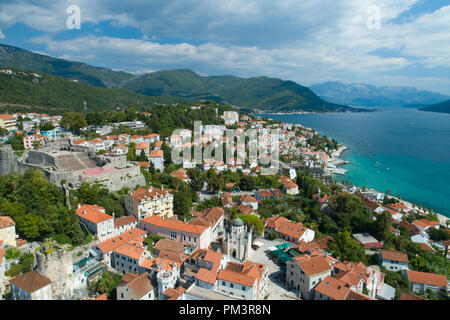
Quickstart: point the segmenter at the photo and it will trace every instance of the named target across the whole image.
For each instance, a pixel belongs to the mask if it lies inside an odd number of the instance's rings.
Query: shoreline
[[[341,158],[344,152],[350,149],[349,147],[344,145],[340,144],[340,147],[332,152],[332,160],[329,162],[337,168],[338,166],[351,163],[350,162]],[[450,222],[450,218],[441,213],[439,213],[432,209],[434,213],[438,219],[441,225],[447,227],[447,222]],[[414,207],[418,207],[417,202],[407,201],[403,199],[397,199],[402,203],[408,207],[412,208]],[[266,113],[269,115],[273,114],[274,115],[280,115],[303,114],[314,114],[312,113],[302,112],[300,113]],[[331,172],[331,174],[334,174],[346,176],[346,172],[348,172],[348,169],[342,169],[344,173],[335,173]],[[422,210],[416,210],[424,215],[426,213]],[[287,122],[279,120],[283,123],[291,123]],[[318,132],[314,128],[310,128],[316,132]],[[381,192],[374,188],[370,188],[379,192]],[[325,114],[323,113],[314,113],[316,114]],[[395,198],[397,197],[391,196],[389,196]],[[337,113],[339,112],[334,112]]]

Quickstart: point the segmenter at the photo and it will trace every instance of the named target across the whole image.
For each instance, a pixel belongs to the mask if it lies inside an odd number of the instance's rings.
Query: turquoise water
[[[351,181],[355,185],[373,188],[383,192],[391,189],[391,194],[396,196],[400,195],[404,199],[432,209],[450,217],[450,115],[426,112],[405,108],[379,108],[379,112],[354,114],[350,113],[340,114],[273,115],[266,116],[282,121],[296,123],[312,128],[337,140],[350,148],[343,154],[342,158],[352,163],[342,166],[349,170],[345,176],[335,176],[339,179]]]

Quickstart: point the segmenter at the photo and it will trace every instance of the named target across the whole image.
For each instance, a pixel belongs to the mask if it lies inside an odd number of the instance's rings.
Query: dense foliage
[[[62,243],[80,244],[84,237],[77,218],[74,212],[69,210],[65,204],[65,197],[61,188],[49,182],[40,170],[28,170],[23,175],[11,174],[0,177],[0,209],[3,215],[8,215],[15,221],[17,230],[21,236],[29,240],[36,240],[41,241],[47,237],[52,237]]]

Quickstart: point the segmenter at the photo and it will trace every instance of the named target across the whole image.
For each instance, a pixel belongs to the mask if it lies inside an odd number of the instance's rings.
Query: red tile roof
[[[407,254],[393,250],[381,250],[382,259],[387,260],[402,262],[408,263],[409,262]]]
[[[217,275],[217,270],[216,272],[209,270],[205,268],[200,268],[195,276],[195,279],[211,284],[215,284],[216,283]]]
[[[187,224],[179,220],[165,220],[160,216],[153,215],[143,219],[141,221],[158,227],[165,228],[171,230],[175,230],[200,235],[205,231],[206,227],[204,226],[195,225],[191,224]]]
[[[76,213],[78,216],[91,222],[97,224],[104,221],[108,220],[113,219],[113,217],[103,212],[105,210],[101,207],[90,205],[85,204],[80,207],[81,208],[76,209]]]
[[[10,227],[15,225],[15,223],[12,219],[11,217],[7,216],[0,216],[0,229]]]
[[[148,233],[146,231],[136,228],[134,228],[122,234],[107,240],[98,244],[97,245],[97,246],[104,254],[112,251],[116,249],[124,244],[129,242],[130,241],[135,240],[142,241],[143,236]]]
[[[33,293],[51,284],[51,280],[48,278],[41,275],[37,270],[33,270],[17,277],[11,280],[10,279],[10,283],[23,290],[29,293]]]
[[[444,275],[431,273],[415,271],[409,271],[411,270],[407,271],[409,280],[409,282],[424,284],[437,286],[440,287],[446,287],[448,282],[446,276]]]
[[[344,282],[330,276],[325,277],[314,289],[315,291],[328,297],[334,300],[345,300],[350,291],[350,287]]]
[[[114,223],[114,227],[117,228],[126,225],[136,222],[137,222],[137,218],[135,216],[131,215],[129,216],[125,216],[117,218],[115,218]]]

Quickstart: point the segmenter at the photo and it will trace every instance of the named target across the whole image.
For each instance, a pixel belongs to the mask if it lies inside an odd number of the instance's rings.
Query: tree
[[[82,128],[86,127],[87,123],[82,113],[74,112],[68,112],[64,113],[60,123],[64,128],[69,129],[72,133],[76,133]]]
[[[382,213],[376,216],[376,220],[373,224],[373,235],[380,241],[384,241],[388,239],[390,237],[391,233],[390,229],[392,225],[392,220],[393,222],[392,216],[389,212],[385,211],[382,212]]]
[[[241,178],[239,182],[239,186],[241,190],[249,191],[254,189],[256,184],[256,181],[255,177],[251,176],[245,176]]]
[[[146,154],[144,150],[141,150],[141,152],[139,156],[138,156],[136,160],[142,162],[148,162],[148,159]]]
[[[244,223],[250,227],[258,234],[262,234],[264,231],[264,226],[262,222],[256,215],[250,214],[246,215],[244,214],[240,214],[236,216],[243,220]]]
[[[338,260],[342,261],[361,262],[366,263],[366,258],[365,253],[363,248],[356,240],[352,238],[350,232],[346,231],[343,232],[339,232],[335,238],[336,242],[329,245],[329,248],[333,254],[337,257]]]
[[[278,233],[274,231],[270,231],[268,235],[269,240],[274,240],[278,238]]]
[[[34,150],[38,150],[39,149],[41,145],[41,141],[39,140],[35,140],[32,142],[33,148]]]
[[[174,201],[173,206],[174,204],[174,212],[175,212],[179,215],[185,217],[189,214],[192,206],[192,199],[189,193],[183,191],[179,191],[174,193]]]
[[[41,131],[49,131],[54,129],[55,128],[53,124],[51,122],[47,121],[42,123],[41,122],[40,127],[39,125]]]

